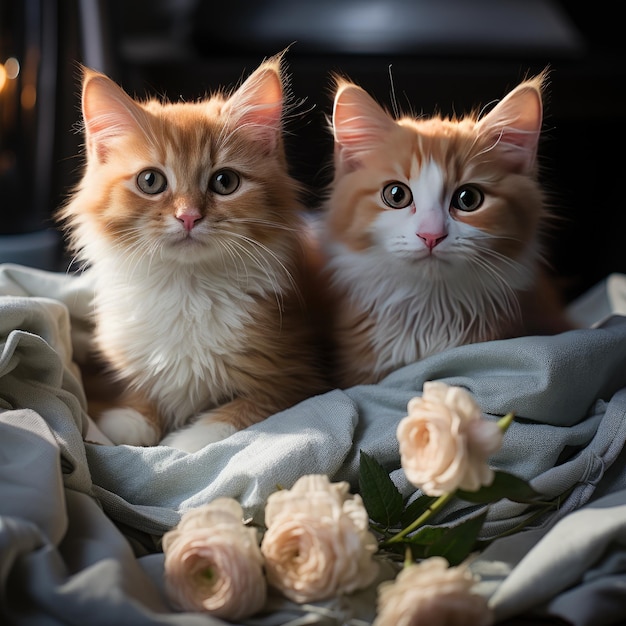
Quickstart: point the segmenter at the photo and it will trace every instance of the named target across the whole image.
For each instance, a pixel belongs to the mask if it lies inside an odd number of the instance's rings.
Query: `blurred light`
[[[37,96],[37,92],[35,86],[31,84],[26,84],[23,88],[21,94],[21,104],[24,109],[29,110],[34,108],[36,102]]]
[[[265,0],[262,11],[250,12],[249,16],[242,16],[243,32],[264,44],[275,46],[277,42],[296,42],[310,49],[354,53],[382,54],[428,52],[459,53],[492,51],[496,54],[503,53],[551,51],[566,55],[579,55],[586,45],[581,34],[560,8],[561,3],[550,0],[417,0],[320,0],[308,3],[289,0]],[[226,36],[217,31],[220,21],[208,31],[221,40]]]
[[[16,79],[20,72],[20,65],[18,60],[13,57],[9,57],[6,61],[4,65],[4,69],[6,70],[6,74],[7,78],[12,79]]]
[[[7,72],[5,66],[2,64],[0,64],[0,91],[1,93],[6,83],[7,77]]]

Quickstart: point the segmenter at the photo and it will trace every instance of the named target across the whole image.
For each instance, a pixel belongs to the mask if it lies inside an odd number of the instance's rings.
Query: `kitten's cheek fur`
[[[235,427],[228,423],[216,421],[207,421],[209,414],[205,418],[201,415],[199,419],[190,426],[174,432],[165,437],[159,444],[171,447],[190,453],[200,450],[210,443],[214,443],[224,439],[239,431]]]
[[[130,408],[117,408],[108,410],[103,412],[98,419],[97,424],[101,431],[115,444],[125,444],[139,446],[150,446],[155,445],[158,441],[158,435],[156,431],[146,420],[143,415],[134,409]]]

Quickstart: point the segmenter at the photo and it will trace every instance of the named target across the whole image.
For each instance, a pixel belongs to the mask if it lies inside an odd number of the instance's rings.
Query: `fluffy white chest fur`
[[[251,285],[257,293],[264,291],[267,280],[264,275],[242,275],[196,265],[148,262],[141,261],[130,270],[121,271],[113,258],[89,270],[94,275],[96,288],[94,300],[97,326],[96,341],[115,360],[120,369],[120,376],[148,395],[174,423],[181,423],[191,415],[224,401],[224,395],[229,393],[229,378],[226,371],[228,356],[244,348],[245,334],[241,330],[250,323],[254,307]]]
[[[513,318],[518,314],[517,290],[525,288],[530,283],[532,256],[517,264],[502,260],[493,261],[491,269],[485,270],[483,263],[471,264],[472,252],[466,249],[456,257],[452,254],[444,261],[428,259],[416,265],[395,258],[380,249],[371,249],[365,253],[351,251],[340,243],[333,246],[331,265],[336,285],[347,292],[355,308],[374,319],[373,332],[370,338],[376,358],[375,373],[387,371],[390,364],[404,364],[413,362],[428,355],[471,341],[478,341],[489,337],[494,324]]]

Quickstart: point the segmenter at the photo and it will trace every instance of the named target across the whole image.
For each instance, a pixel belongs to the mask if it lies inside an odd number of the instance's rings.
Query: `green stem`
[[[411,550],[410,546],[406,546],[405,551],[405,556],[404,560],[403,567],[406,568],[410,567],[413,563],[412,551]]]
[[[408,526],[382,543],[382,546],[402,541],[406,536],[421,526],[429,517],[440,509],[454,496],[454,492],[445,493],[436,500],[415,520]]]
[[[401,542],[406,536],[421,526],[432,515],[442,508],[454,496],[454,492],[448,492],[438,498],[415,520],[408,526],[385,541],[381,542],[381,546],[386,546],[390,544]],[[514,420],[514,413],[510,412],[498,420],[498,425],[503,432],[507,432],[506,431]]]
[[[514,413],[510,412],[498,420],[497,424],[503,432],[504,434],[508,428],[513,421],[514,419]]]

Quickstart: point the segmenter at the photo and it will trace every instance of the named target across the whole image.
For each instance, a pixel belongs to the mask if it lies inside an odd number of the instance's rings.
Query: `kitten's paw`
[[[149,446],[156,445],[158,441],[158,436],[156,431],[149,423],[142,414],[131,408],[120,408],[110,409],[102,413],[97,421],[97,425],[102,432],[116,445],[125,444],[139,446]]]
[[[187,452],[195,452],[205,447],[205,446],[222,440],[237,432],[236,428],[230,424],[223,422],[216,421],[210,422],[204,422],[200,420],[187,427],[169,434],[161,441],[161,445],[172,447]]]

